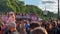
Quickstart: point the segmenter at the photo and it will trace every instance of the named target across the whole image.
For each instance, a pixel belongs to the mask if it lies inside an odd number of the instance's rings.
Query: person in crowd
[[[16,28],[19,33],[19,29],[21,28],[19,28],[20,22],[18,21],[16,21]]]
[[[11,22],[15,23],[16,19],[15,21],[15,16],[14,12],[9,12],[8,19],[7,23],[8,21],[8,23]]]
[[[35,23],[31,23],[29,27],[30,33],[34,28],[39,27],[39,24]]]
[[[36,28],[32,30],[30,34],[48,34],[46,30],[47,29],[45,29],[41,27],[36,27]]]
[[[21,21],[21,23],[19,27],[19,30],[20,34],[26,34],[25,27],[25,22],[23,21]]]
[[[48,22],[44,21],[43,21],[41,26],[45,28],[45,29],[48,28],[49,24]]]
[[[4,23],[5,25],[7,23],[7,19],[8,19],[6,14],[3,14],[1,20],[2,18],[2,20]]]
[[[56,29],[55,26],[55,22],[53,22],[49,24],[49,30],[47,30],[48,32],[48,34],[55,34]]]
[[[60,19],[58,19],[57,24],[57,30],[56,34],[60,34]]]
[[[40,27],[38,23],[31,23],[29,27],[30,30],[30,34],[47,34],[47,32],[44,28]]]
[[[5,29],[5,25],[3,21],[2,20],[2,16],[0,14],[0,34],[4,34],[3,33],[5,34],[5,30],[3,29]],[[3,32],[3,30],[4,30],[4,31]]]
[[[0,34],[2,34],[2,24],[3,26],[1,19],[0,21]]]
[[[8,27],[9,25],[8,30],[8,34],[19,34],[17,30],[16,29],[16,23],[9,23]]]
[[[2,25],[2,34],[8,34],[8,25],[7,27],[4,23],[4,25]]]
[[[29,26],[29,24],[26,20],[25,22],[25,29],[27,33],[28,34],[29,34],[29,28],[28,30]]]

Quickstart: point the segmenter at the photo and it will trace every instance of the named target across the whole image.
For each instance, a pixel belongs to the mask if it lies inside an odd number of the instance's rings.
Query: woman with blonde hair
[[[8,21],[8,23],[11,22],[15,23],[16,19],[15,21],[15,16],[14,12],[10,11],[12,12],[9,12],[8,19],[7,23]]]

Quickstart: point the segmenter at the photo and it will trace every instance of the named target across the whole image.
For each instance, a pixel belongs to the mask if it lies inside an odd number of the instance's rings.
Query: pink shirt
[[[15,22],[15,19],[11,17],[9,17],[8,22]]]

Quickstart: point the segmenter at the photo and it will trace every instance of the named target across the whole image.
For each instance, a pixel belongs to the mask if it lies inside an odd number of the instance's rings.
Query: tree
[[[17,7],[20,12],[20,9],[17,4],[18,0],[7,0],[7,6],[10,8],[16,13],[17,9],[16,11]]]
[[[43,13],[42,9],[38,8],[37,6],[31,5],[24,5],[24,2],[23,1],[15,0],[0,0],[0,12],[3,12],[1,13],[5,12],[14,11],[15,13],[19,12],[18,13],[22,12],[20,13],[33,13],[38,14],[38,17],[43,18],[49,18],[50,16],[55,17],[57,18],[57,14],[55,14],[49,11],[47,17],[43,15]]]
[[[21,9],[23,9],[24,3],[23,1],[19,1],[19,0],[2,0],[0,1],[0,11],[4,12],[5,11],[5,12],[8,12],[8,11],[14,11],[16,13],[16,12],[21,12]],[[21,7],[22,7],[22,8]],[[20,9],[21,8],[21,9]]]

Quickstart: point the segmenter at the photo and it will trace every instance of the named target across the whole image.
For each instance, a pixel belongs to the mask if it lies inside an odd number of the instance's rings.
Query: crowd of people
[[[31,22],[28,20],[23,20],[19,22],[20,21],[16,20],[14,12],[10,12],[6,15],[4,14],[0,15],[0,34],[60,34],[60,20],[54,20],[50,18],[48,20],[44,20]]]

